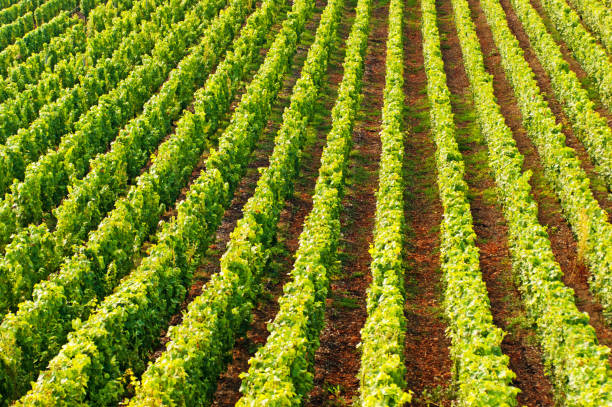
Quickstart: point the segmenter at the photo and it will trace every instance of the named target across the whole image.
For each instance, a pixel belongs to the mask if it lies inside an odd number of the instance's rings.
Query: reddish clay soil
[[[315,355],[315,385],[305,406],[342,406],[354,402],[359,397],[359,383],[360,353],[357,347],[361,340],[360,331],[367,317],[366,306],[366,291],[371,281],[369,267],[371,258],[368,250],[373,238],[375,206],[375,193],[378,183],[377,172],[381,149],[379,136],[382,106],[382,92],[384,88],[388,6],[386,2],[375,1],[372,6],[371,25],[365,62],[362,108],[353,130],[353,149],[350,160],[341,220],[342,234],[339,257],[341,264],[338,271],[331,276],[330,283],[331,288],[327,302],[325,326],[321,334],[320,346]]]
[[[598,175],[590,158],[583,145],[575,135],[570,121],[563,111],[561,104],[559,103],[551,86],[550,79],[537,57],[530,45],[529,39],[522,26],[509,0],[501,0],[501,4],[506,13],[509,27],[518,40],[520,45],[524,52],[524,56],[534,72],[540,89],[548,104],[555,115],[558,123],[563,126],[563,132],[566,137],[566,145],[574,149],[582,164],[582,166],[591,181],[591,190],[602,208],[606,210],[608,214],[612,214],[612,201],[602,178]]]
[[[476,0],[470,0],[471,8],[485,58],[485,65],[489,72],[494,75],[494,86],[496,95],[507,123],[512,130],[520,152],[525,156],[524,169],[533,171],[531,182],[534,197],[539,206],[539,222],[548,228],[551,243],[554,254],[564,273],[564,282],[575,291],[576,304],[580,310],[588,313],[600,343],[608,346],[612,345],[612,332],[604,323],[601,306],[592,296],[588,290],[588,272],[578,257],[576,247],[576,242],[567,223],[563,217],[561,208],[550,185],[546,181],[537,151],[529,139],[521,123],[521,114],[513,94],[512,89],[506,78],[485,17]]]
[[[442,47],[449,88],[454,96],[453,109],[456,116],[458,142],[463,154],[466,167],[466,180],[470,188],[471,206],[474,228],[478,237],[477,244],[480,251],[480,268],[488,291],[494,322],[508,333],[502,344],[502,350],[510,359],[510,368],[517,376],[513,384],[522,391],[518,397],[519,405],[538,406],[553,406],[552,386],[545,376],[540,352],[536,344],[535,332],[529,327],[514,321],[525,321],[525,313],[520,300],[520,294],[514,285],[507,239],[507,228],[500,208],[494,201],[495,182],[487,165],[487,147],[478,130],[472,103],[468,79],[463,66],[461,51],[454,24],[452,8],[449,1],[444,1],[439,8],[439,23],[441,32],[446,34]]]
[[[407,194],[406,199],[406,220],[409,231],[406,240],[406,309],[407,327],[405,345],[405,356],[407,388],[414,393],[412,406],[449,406],[453,397],[451,382],[452,363],[449,356],[450,339],[445,334],[446,325],[444,320],[442,286],[439,259],[439,227],[443,212],[437,191],[435,163],[435,145],[430,136],[428,125],[429,114],[425,89],[426,79],[423,64],[420,4],[416,1],[408,1],[405,10],[404,46],[405,50],[405,84],[407,131],[405,145]]]

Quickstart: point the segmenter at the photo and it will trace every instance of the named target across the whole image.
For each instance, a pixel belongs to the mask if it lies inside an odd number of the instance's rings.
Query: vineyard
[[[547,406],[612,407],[612,0],[0,0],[0,406],[211,406],[218,407]]]

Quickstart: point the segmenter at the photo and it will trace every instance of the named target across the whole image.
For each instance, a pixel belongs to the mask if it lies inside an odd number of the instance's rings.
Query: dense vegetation
[[[480,251],[489,243],[481,236],[471,146],[460,142],[461,121],[471,120],[482,141],[484,165],[495,188],[489,203],[499,209],[511,282],[524,316],[519,325],[534,339],[529,345],[544,367],[538,380],[549,384],[556,404],[571,406],[612,406],[612,369],[610,365],[612,310],[612,229],[608,196],[612,188],[612,13],[609,0],[293,0],[1,0],[0,5],[0,365],[0,406],[189,406],[225,403],[216,392],[233,383],[231,403],[242,407],[317,405],[316,390],[324,387],[330,400],[370,407],[416,405],[518,406],[532,375],[505,340],[516,321],[502,326],[498,303],[489,299],[495,287]],[[440,272],[428,276],[439,290],[431,319],[443,326],[446,344],[422,358],[447,362],[448,393],[421,387],[405,349],[419,321],[413,275],[420,263],[408,257],[428,258]],[[554,241],[559,228],[546,225],[537,188],[544,184],[576,249],[574,269],[583,271],[588,290],[574,291],[576,275],[561,262]],[[434,174],[425,196],[438,205],[435,222],[426,226],[436,242],[433,252],[420,251],[418,220],[408,215],[423,170]],[[330,348],[345,356],[350,378],[333,388],[324,376]],[[362,163],[354,145],[374,139],[372,176],[359,178]],[[347,274],[364,287],[359,301],[350,304],[338,287]],[[287,220],[298,216],[294,201],[297,188],[308,201],[298,230],[285,231]],[[336,324],[342,299],[361,316],[345,327]],[[284,232],[296,238],[290,261],[279,262]],[[409,162],[419,133],[427,135],[426,157]],[[329,329],[361,342],[345,353]],[[470,87],[461,92],[451,86],[458,67]],[[375,112],[365,110],[364,93],[380,95]],[[367,208],[368,228],[351,212],[355,204]],[[355,191],[372,187],[368,202],[355,202]],[[528,155],[537,161],[537,183],[525,166]],[[255,169],[253,162],[269,141],[264,167]],[[349,258],[357,258],[367,272],[346,270]],[[370,250],[350,249],[363,234]],[[320,157],[312,158],[313,137],[319,141]],[[304,172],[305,160],[314,162],[315,173]],[[408,67],[417,54],[422,61],[418,68]],[[464,97],[472,116],[461,115]],[[442,21],[451,23],[452,32],[442,32]],[[252,322],[266,315],[265,329]],[[247,339],[255,331],[260,347]],[[498,72],[486,60],[497,58]]]

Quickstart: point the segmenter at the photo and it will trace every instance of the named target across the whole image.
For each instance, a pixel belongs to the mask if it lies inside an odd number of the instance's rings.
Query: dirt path
[[[442,45],[448,84],[453,96],[453,109],[457,126],[457,136],[466,167],[466,180],[470,188],[469,194],[474,227],[477,237],[477,245],[480,251],[480,268],[488,291],[494,322],[508,333],[502,344],[502,350],[510,359],[510,368],[517,376],[514,383],[521,391],[518,397],[519,405],[538,406],[553,406],[552,386],[545,376],[540,352],[537,346],[534,332],[527,322],[524,309],[521,304],[520,295],[514,284],[507,238],[507,229],[501,209],[496,202],[495,183],[487,163],[487,147],[477,125],[469,87],[469,82],[463,66],[461,51],[454,25],[452,8],[449,1],[442,1],[439,8],[439,23],[441,31],[447,35]]]
[[[572,148],[576,151],[584,169],[591,182],[591,189],[595,198],[603,209],[606,210],[609,215],[612,214],[612,199],[610,199],[605,182],[597,173],[591,160],[583,145],[574,134],[570,121],[563,111],[561,105],[557,100],[553,91],[550,80],[544,69],[538,60],[536,55],[530,46],[529,39],[509,0],[500,0],[501,4],[506,13],[509,27],[518,40],[522,49],[523,49],[525,58],[534,72],[539,86],[543,95],[557,119],[557,123],[563,125],[563,132],[566,137],[566,145]]]
[[[429,133],[429,115],[426,91],[426,80],[423,64],[420,3],[415,0],[407,0],[405,11],[404,43],[405,49],[405,84],[407,132],[405,153],[406,161],[405,177],[407,186],[406,205],[406,220],[408,228],[406,243],[407,270],[406,275],[406,306],[407,328],[405,345],[408,389],[414,392],[413,406],[437,405],[448,406],[453,398],[451,382],[452,363],[449,357],[450,342],[445,333],[446,325],[444,320],[443,297],[439,259],[439,230],[442,214],[442,209],[438,194],[435,164],[435,145]]]
[[[525,156],[524,169],[533,171],[531,182],[534,197],[539,206],[539,222],[548,228],[551,243],[554,254],[564,273],[564,282],[575,290],[576,296],[576,302],[580,310],[588,313],[591,318],[591,324],[595,329],[600,343],[610,346],[612,342],[612,331],[605,326],[601,312],[602,308],[593,298],[588,290],[588,272],[578,259],[575,240],[567,223],[563,217],[561,208],[551,187],[546,180],[537,152],[521,124],[521,114],[513,94],[512,88],[506,78],[485,17],[476,0],[470,0],[470,4],[485,58],[485,64],[488,71],[494,75],[494,86],[496,95],[507,123],[512,129],[520,152]]]
[[[341,218],[342,230],[339,258],[341,265],[337,273],[330,278],[331,287],[326,310],[325,327],[321,334],[321,344],[315,356],[315,385],[306,407],[348,405],[358,398],[359,390],[358,374],[360,366],[360,353],[357,346],[361,339],[360,332],[367,316],[365,303],[366,291],[371,281],[369,267],[371,258],[368,250],[373,237],[375,205],[375,193],[378,183],[377,172],[381,149],[379,136],[382,107],[382,93],[384,86],[388,7],[388,2],[374,1],[371,13],[371,26],[365,63],[363,98],[361,109],[353,130],[353,149],[350,156],[346,193],[343,204],[344,208]]]

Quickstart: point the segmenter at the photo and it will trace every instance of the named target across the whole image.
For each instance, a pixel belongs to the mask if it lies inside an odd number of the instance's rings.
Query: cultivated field
[[[612,0],[107,0],[0,0],[0,235],[0,406],[234,406],[245,407],[326,406],[612,406]]]

